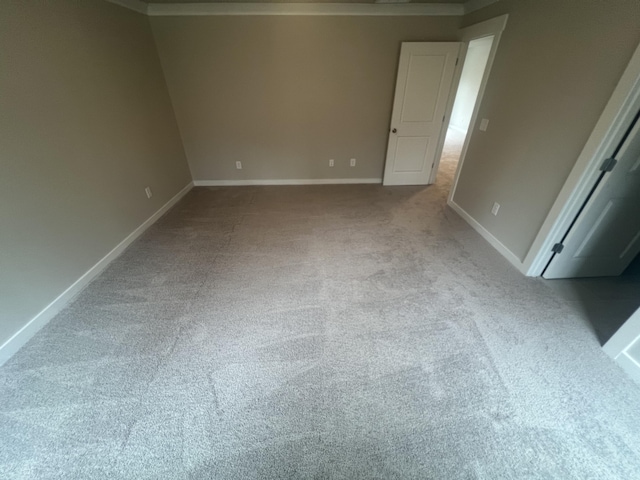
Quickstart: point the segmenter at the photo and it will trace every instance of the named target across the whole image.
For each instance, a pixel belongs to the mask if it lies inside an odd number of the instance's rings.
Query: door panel
[[[416,185],[428,183],[438,145],[442,136],[444,117],[454,77],[456,62],[460,48],[460,43],[402,43],[393,109],[383,185]]]
[[[442,73],[444,69],[445,57],[441,56],[411,55],[408,70],[406,87],[402,106],[401,123],[410,122],[433,122],[438,98],[431,92],[439,92],[442,79]]]
[[[640,250],[640,122],[638,120],[616,155],[618,162],[611,173],[606,174],[564,241],[564,250],[554,256],[543,276],[547,279],[620,275]]]
[[[395,169],[396,172],[420,172],[424,170],[429,143],[429,138],[425,137],[398,137],[395,153],[396,162]]]

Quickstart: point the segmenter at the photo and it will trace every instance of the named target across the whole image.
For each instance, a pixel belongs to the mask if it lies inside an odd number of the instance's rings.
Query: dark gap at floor
[[[586,318],[590,322],[601,345],[605,344],[626,321],[640,306],[640,272],[638,266],[638,258],[636,258],[620,277],[603,277],[548,280],[543,280],[545,284],[561,296]]]

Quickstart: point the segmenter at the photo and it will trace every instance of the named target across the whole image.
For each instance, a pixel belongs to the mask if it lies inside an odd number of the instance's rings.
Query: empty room
[[[164,0],[1,0],[0,5],[0,473],[2,479],[632,479],[640,477],[640,5],[637,0],[375,0],[233,2]]]

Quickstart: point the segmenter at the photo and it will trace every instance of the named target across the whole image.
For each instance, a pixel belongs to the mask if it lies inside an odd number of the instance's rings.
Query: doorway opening
[[[439,180],[446,181],[451,187],[467,137],[470,133],[469,130],[487,68],[495,36],[491,35],[471,40],[469,43],[459,82],[440,160],[437,175]]]

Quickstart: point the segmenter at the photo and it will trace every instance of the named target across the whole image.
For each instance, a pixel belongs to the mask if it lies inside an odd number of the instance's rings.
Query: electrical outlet
[[[482,131],[486,131],[488,127],[489,121],[488,119],[482,119],[480,123],[479,129]]]
[[[329,167],[334,167],[334,159],[330,159],[329,162]]]
[[[350,161],[350,165],[351,167],[355,167],[356,165],[356,160],[355,158],[351,158]]]
[[[496,202],[495,201],[491,210],[491,213],[495,216],[497,216],[498,212],[500,208],[500,204]]]
[[[240,170],[242,169],[242,165],[241,161],[237,161],[235,162],[236,164],[236,169]]]
[[[146,187],[145,190],[146,195],[149,200],[152,196],[152,192],[150,187]]]

